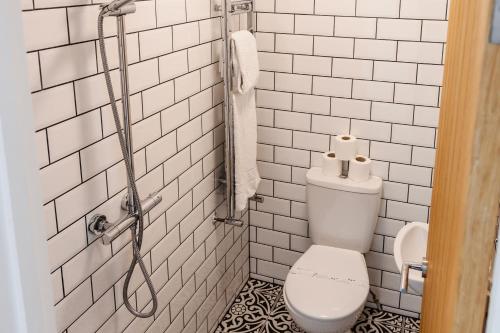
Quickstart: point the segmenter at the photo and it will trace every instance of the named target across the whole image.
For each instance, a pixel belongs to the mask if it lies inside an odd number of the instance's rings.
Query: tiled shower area
[[[218,71],[217,41],[220,37],[219,18],[211,18],[210,0],[182,0],[137,1],[137,13],[126,17],[134,146],[135,173],[141,198],[158,190],[164,200],[148,214],[142,253],[159,298],[159,308],[155,316],[147,319],[134,318],[123,305],[121,291],[131,258],[130,233],[125,233],[109,247],[87,235],[86,228],[92,215],[97,211],[114,221],[121,213],[120,203],[126,188],[125,170],[109,104],[97,42],[98,2],[89,0],[23,0],[26,46],[28,51],[39,163],[45,215],[39,222],[46,224],[58,332],[162,332],[169,326],[169,332],[192,331],[207,332],[216,326],[226,307],[247,279],[249,272],[248,227],[236,228],[212,224],[214,212],[224,198],[217,192],[215,175],[223,165],[222,84]],[[119,97],[119,77],[115,20],[104,21],[116,93]],[[132,303],[141,308],[149,306],[150,294],[137,268],[130,287]]]
[[[142,254],[159,299],[159,308],[153,318],[134,318],[123,305],[122,289],[132,254],[129,232],[122,235],[107,247],[86,232],[91,216],[98,212],[115,221],[122,213],[121,201],[127,187],[125,171],[105,83],[97,39],[97,17],[101,0],[19,0],[22,6],[44,214],[39,220],[46,225],[57,331],[66,333],[89,332],[113,333],[234,332],[223,324],[238,309],[237,303],[263,286],[272,290],[269,310],[261,315],[268,319],[272,312],[284,308],[278,296],[289,269],[311,243],[306,212],[305,173],[310,167],[319,165],[321,153],[331,149],[334,135],[348,133],[359,137],[361,152],[373,160],[372,173],[384,179],[383,198],[376,232],[370,252],[366,256],[372,289],[387,312],[366,309],[359,321],[359,332],[370,332],[363,324],[383,321],[408,322],[411,329],[390,332],[416,332],[421,303],[420,296],[399,293],[399,274],[391,252],[396,232],[409,221],[428,221],[446,40],[448,0],[255,0],[256,29],[261,75],[257,91],[258,142],[258,165],[262,180],[258,193],[264,197],[264,203],[250,202],[243,228],[213,223],[215,210],[224,210],[224,196],[217,180],[224,167],[223,83],[219,73],[220,20],[213,7],[217,0],[137,0],[137,12],[126,17],[135,173],[141,198],[159,190],[164,200],[147,214]],[[116,96],[120,96],[116,28],[115,20],[106,20],[105,33]],[[134,273],[128,297],[140,310],[150,307],[150,294],[139,270]],[[296,331],[287,312],[281,312],[286,323],[281,332]]]

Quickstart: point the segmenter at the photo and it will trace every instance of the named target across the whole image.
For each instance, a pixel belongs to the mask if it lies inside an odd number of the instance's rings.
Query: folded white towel
[[[256,40],[254,36],[247,30],[243,30],[232,33],[231,42],[233,62],[234,79],[234,85],[233,90],[234,90],[241,94],[247,93],[256,86],[259,76],[259,65]]]
[[[255,194],[261,180],[257,166],[257,127],[255,93],[254,87],[257,83],[259,72],[256,43],[255,39],[252,34],[247,31],[239,31],[232,34],[232,45],[234,84],[232,95],[234,132],[235,166],[235,194],[236,210],[241,211],[245,209],[247,205],[247,200]]]

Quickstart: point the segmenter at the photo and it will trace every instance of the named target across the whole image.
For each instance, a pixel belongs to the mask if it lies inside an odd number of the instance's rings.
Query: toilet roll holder
[[[349,171],[350,167],[350,161],[348,160],[342,160],[341,163],[341,172],[340,177],[343,178],[348,178]],[[366,160],[366,158],[362,156],[357,156],[355,159],[356,161],[361,162],[365,162]]]
[[[349,163],[349,159],[343,160],[342,158],[341,163],[341,169],[340,178],[348,178],[350,164]],[[356,138],[352,136],[347,134],[342,134],[344,135],[339,135],[335,138],[338,140],[340,139],[341,142],[347,142],[354,143]]]
[[[349,161],[347,160],[342,160],[341,163],[341,172],[340,177],[343,178],[348,178],[349,168]]]

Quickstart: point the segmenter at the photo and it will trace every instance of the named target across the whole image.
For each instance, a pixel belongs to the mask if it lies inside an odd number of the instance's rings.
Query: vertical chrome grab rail
[[[234,142],[234,130],[233,107],[231,99],[231,95],[233,79],[233,75],[231,47],[231,29],[230,22],[232,14],[247,14],[247,25],[249,30],[253,33],[253,0],[232,1],[230,0],[221,0],[223,5],[215,5],[215,10],[222,11],[221,15],[222,37],[222,52],[220,61],[223,62],[224,108],[225,132],[225,180],[220,180],[221,183],[225,183],[227,212],[225,217],[215,217],[213,222],[223,222],[231,225],[242,226],[243,222],[236,217],[235,183]]]
[[[133,173],[134,171],[133,144],[131,130],[132,125],[130,113],[130,99],[128,75],[128,65],[125,26],[123,15],[117,16],[117,27],[118,35],[117,33],[119,56],[119,67],[121,79],[122,106],[124,123],[123,125],[125,140],[127,143],[127,152],[131,169]],[[135,199],[129,179],[127,177],[128,187],[128,201],[127,206],[129,214],[134,214],[135,210]]]
[[[230,21],[231,16],[230,12],[231,8],[231,0],[223,0],[223,47],[224,91],[224,116],[225,122],[226,156],[225,160],[226,182],[226,195],[227,213],[226,220],[231,220],[235,218],[236,209],[235,208],[235,177],[234,154],[234,134],[233,111],[233,107],[231,99],[232,83],[232,79],[233,75],[232,70],[230,36],[231,32]]]

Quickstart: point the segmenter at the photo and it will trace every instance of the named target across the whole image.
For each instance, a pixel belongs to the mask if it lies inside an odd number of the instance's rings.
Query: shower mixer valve
[[[136,223],[138,218],[137,214],[129,214],[113,223],[108,221],[106,216],[102,214],[96,214],[92,216],[88,229],[89,232],[94,235],[101,238],[103,244],[108,245],[120,235]],[[150,194],[142,203],[141,202],[143,214],[147,213],[162,201],[162,196],[157,193]],[[129,210],[127,202],[128,202],[128,195],[125,195],[122,201],[122,210],[127,211]]]

